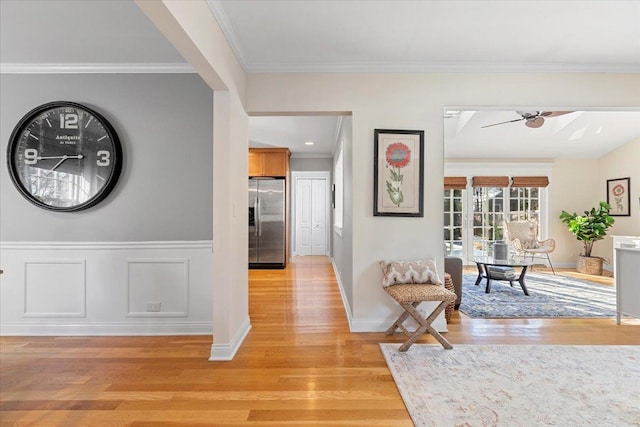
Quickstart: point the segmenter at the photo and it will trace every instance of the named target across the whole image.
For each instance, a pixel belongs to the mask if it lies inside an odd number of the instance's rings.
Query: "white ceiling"
[[[546,118],[541,128],[529,128],[521,121],[484,128],[482,126],[522,118],[514,111],[486,111],[464,111],[454,114],[445,114],[444,124],[445,146],[445,158],[450,159],[515,159],[520,158],[537,159],[571,158],[575,159],[598,158],[612,150],[640,136],[640,111],[578,111],[564,115]]]
[[[32,0],[26,1],[0,0],[0,63],[6,64],[184,64],[185,60],[178,52],[162,35],[132,0],[103,1],[49,0],[40,1]]]
[[[338,116],[250,116],[249,121],[249,147],[288,147],[294,157],[329,157],[333,155],[335,150],[338,121]],[[313,142],[313,145],[306,145],[305,142]]]
[[[561,71],[640,71],[640,1],[477,1],[400,1],[266,1],[260,0],[226,1],[208,0],[226,35],[247,71]]]
[[[208,1],[246,71],[443,71],[577,71],[640,72],[640,1],[401,1],[268,1]],[[167,69],[187,71],[190,67],[131,0],[64,1],[60,0],[26,1],[0,0],[0,64],[3,70],[56,65],[71,68],[95,63],[98,70],[113,65],[131,67],[168,65]],[[474,123],[485,115],[495,114],[486,121],[499,121],[499,117],[518,117],[514,114],[483,111],[475,114],[460,133],[453,138],[449,128],[454,120],[446,119],[447,157],[501,157],[508,151],[511,157],[541,157],[596,156],[624,143],[623,138],[640,136],[635,115],[585,113],[567,128],[553,132],[549,124],[562,118],[552,118],[542,129],[530,129],[519,123],[478,130]],[[336,117],[251,117],[249,130],[251,145],[290,146],[295,155],[327,155],[334,151]],[[308,139],[317,143],[312,147],[296,146]],[[584,129],[583,138],[575,139],[574,133]],[[513,141],[527,141],[524,145],[515,145]]]

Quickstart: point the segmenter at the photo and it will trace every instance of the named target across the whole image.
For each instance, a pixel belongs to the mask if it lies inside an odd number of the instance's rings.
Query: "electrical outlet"
[[[146,311],[149,312],[160,312],[161,310],[161,302],[147,302],[146,305]]]

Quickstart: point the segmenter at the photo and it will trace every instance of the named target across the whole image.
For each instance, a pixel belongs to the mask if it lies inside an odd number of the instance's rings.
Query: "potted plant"
[[[606,236],[607,231],[614,223],[614,218],[609,215],[610,206],[608,203],[601,201],[598,207],[594,207],[589,211],[585,211],[584,215],[570,214],[563,210],[559,218],[568,226],[569,231],[575,235],[577,239],[583,243],[584,253],[579,255],[577,263],[577,271],[581,273],[602,275],[602,270],[603,258],[591,256],[593,246],[596,241],[601,240]]]

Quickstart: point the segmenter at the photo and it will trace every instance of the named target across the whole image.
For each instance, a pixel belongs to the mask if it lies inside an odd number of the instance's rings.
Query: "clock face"
[[[82,105],[69,102],[53,102],[38,107],[30,112],[18,123],[11,136],[8,149],[8,159],[10,175],[18,190],[31,202],[45,209],[60,211],[74,211],[89,208],[105,198],[115,185],[122,167],[122,152],[119,140],[114,130],[107,120],[98,113]]]

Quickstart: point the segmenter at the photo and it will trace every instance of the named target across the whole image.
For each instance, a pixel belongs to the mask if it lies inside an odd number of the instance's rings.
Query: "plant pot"
[[[602,275],[603,267],[603,259],[600,257],[586,257],[579,255],[577,261],[577,266],[576,268],[579,273],[594,275]]]

